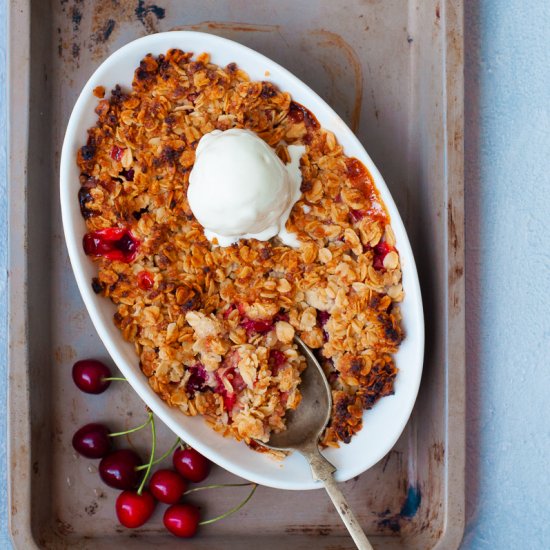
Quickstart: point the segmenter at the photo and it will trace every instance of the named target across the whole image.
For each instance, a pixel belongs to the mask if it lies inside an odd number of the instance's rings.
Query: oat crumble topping
[[[269,82],[252,82],[234,62],[223,68],[211,63],[207,53],[196,56],[173,48],[165,55],[145,57],[135,72],[131,91],[117,87],[97,104],[97,125],[89,129],[88,142],[79,150],[77,161],[81,173],[79,199],[88,230],[84,247],[97,263],[98,273],[91,283],[94,290],[117,305],[114,321],[125,339],[133,343],[144,375],[161,398],[187,415],[203,415],[215,430],[258,448],[253,439],[267,441],[271,431],[285,430],[285,411],[298,407],[300,374],[306,365],[292,340],[296,333],[317,353],[333,390],[333,414],[321,442],[328,447],[348,442],[361,428],[363,411],[372,407],[378,399],[392,393],[396,371],[393,357],[403,337],[398,304],[403,299],[400,260],[390,222],[371,177],[361,162],[346,156],[332,133],[321,128],[314,115]],[[286,228],[297,234],[302,246],[297,250],[273,241],[246,240],[227,248],[212,246],[188,206],[186,191],[198,141],[207,132],[247,127],[271,145],[285,163],[289,160],[286,144],[304,144],[307,149],[301,160],[302,196],[293,209]]]

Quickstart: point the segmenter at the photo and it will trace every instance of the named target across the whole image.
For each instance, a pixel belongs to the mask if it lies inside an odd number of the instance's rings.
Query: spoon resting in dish
[[[311,350],[299,337],[295,336],[294,340],[307,362],[307,368],[303,371],[300,387],[302,398],[297,409],[289,411],[286,416],[286,430],[280,433],[272,433],[268,443],[257,442],[271,449],[289,451],[297,451],[305,457],[311,468],[313,478],[323,483],[326,490],[359,550],[373,550],[356,517],[338,486],[333,476],[336,469],[319,451],[318,442],[321,435],[331,417],[332,403],[331,390],[321,366]]]

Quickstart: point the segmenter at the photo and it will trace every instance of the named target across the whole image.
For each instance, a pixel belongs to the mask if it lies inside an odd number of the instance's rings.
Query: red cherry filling
[[[112,261],[119,261],[127,263],[133,261],[137,253],[139,245],[139,241],[131,234],[129,230],[121,228],[105,228],[88,233],[84,236],[83,243],[83,247],[86,254],[90,256],[99,257],[103,256]]]
[[[111,158],[116,161],[120,161],[122,158],[125,149],[115,145],[112,147],[111,154]]]
[[[230,367],[222,367],[215,373],[217,384],[215,391],[223,396],[224,407],[230,414],[237,401],[237,395],[247,386],[239,372],[232,366]],[[227,380],[233,389],[233,391],[230,391],[223,382],[224,379]]]
[[[323,333],[324,341],[327,342],[329,338],[328,333],[324,328],[324,327],[330,318],[330,314],[328,312],[319,310],[317,312],[317,325],[323,329]]]
[[[227,377],[231,383],[236,393],[239,393],[245,389],[247,385],[238,370],[232,369],[227,375]]]
[[[383,266],[384,259],[388,253],[394,250],[394,247],[385,242],[379,242],[373,249],[374,254],[373,263],[373,267],[377,270],[384,270],[384,264]]]
[[[281,320],[276,315],[275,319],[251,319],[246,316],[245,305],[240,303],[236,306],[242,318],[240,324],[246,331],[248,336],[255,332],[260,334],[264,334],[270,331],[274,328],[274,322],[277,320]],[[226,312],[227,316],[232,312],[236,305],[231,305],[229,309]],[[283,311],[282,314],[277,315],[284,315]]]
[[[244,317],[240,324],[244,327],[248,334],[255,332],[257,333],[264,334],[272,330],[274,326],[272,320],[254,320]]]
[[[133,491],[123,491],[118,497],[116,501],[116,512],[119,522],[124,526],[128,528],[137,528],[147,522],[152,515],[156,504],[155,500],[149,492],[144,491],[140,494]]]
[[[268,363],[271,370],[273,376],[276,376],[279,370],[287,361],[285,354],[279,350],[271,349],[269,355]]]
[[[273,320],[274,324],[275,323],[279,321],[283,321],[287,322],[289,321],[289,317],[288,313],[281,309],[279,313],[276,314]]]
[[[228,319],[228,318],[232,312],[236,309],[236,306],[234,304],[230,304],[228,308],[224,311],[223,315],[224,319]]]
[[[367,215],[367,211],[363,210],[358,210],[350,209],[349,215],[353,223],[357,223]]]
[[[120,175],[124,177],[127,181],[133,181],[135,172],[134,169],[128,169],[130,170],[123,169],[120,173]]]
[[[317,312],[317,318],[318,324],[323,328],[330,318],[330,314],[328,312],[319,310]]]
[[[93,197],[90,191],[94,186],[93,180],[91,177],[86,184],[80,187],[78,194],[78,197],[81,214],[85,219],[87,219],[95,215],[95,212],[89,208],[88,209],[87,203],[93,201]]]
[[[153,275],[149,272],[144,270],[138,273],[137,277],[138,283],[139,288],[145,291],[150,290],[154,285],[154,280]]]
[[[190,504],[178,504],[168,507],[163,517],[163,522],[166,529],[176,536],[184,538],[191,538],[196,534],[200,519],[200,513],[197,507]]]
[[[201,363],[197,363],[188,369],[192,372],[186,385],[186,390],[189,395],[192,396],[197,392],[201,392],[205,390],[205,382],[207,378],[207,374],[205,368]]]
[[[194,449],[190,448],[181,449],[181,448],[175,451],[173,455],[173,465],[179,474],[191,482],[198,483],[204,480],[208,475],[210,471],[210,461]]]
[[[274,322],[283,321],[288,321],[289,319],[288,313],[281,309],[273,318],[273,320],[264,319],[260,320],[252,320],[246,316],[245,307],[243,304],[230,304],[224,312],[223,315],[224,319],[228,319],[231,313],[237,309],[242,318],[240,325],[246,329],[248,333],[254,332],[261,333],[266,333],[273,329]]]

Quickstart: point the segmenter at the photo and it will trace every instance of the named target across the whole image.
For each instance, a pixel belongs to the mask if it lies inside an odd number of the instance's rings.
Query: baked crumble
[[[285,430],[285,411],[298,407],[300,374],[306,365],[292,340],[296,333],[317,353],[332,388],[334,412],[321,442],[328,447],[348,442],[361,429],[363,412],[391,392],[397,371],[393,357],[402,339],[399,304],[403,298],[400,261],[389,219],[369,172],[359,160],[347,157],[333,134],[322,128],[313,113],[269,82],[253,82],[234,62],[222,68],[210,62],[208,53],[197,56],[173,48],[164,55],[144,57],[135,73],[131,91],[117,87],[95,107],[98,118],[77,158],[80,174],[79,202],[88,232],[84,240],[85,251],[96,261],[98,273],[91,283],[95,292],[108,298],[118,307],[114,319],[124,338],[134,344],[144,374],[161,398],[187,415],[203,415],[216,431],[258,448],[253,439],[267,441],[271,432]],[[198,140],[210,131],[248,128],[273,147],[284,163],[290,161],[286,145],[299,144],[307,148],[301,159],[302,195],[295,205],[286,226],[302,242],[299,248],[284,247],[276,238],[269,241],[245,240],[226,248],[209,243],[190,209],[186,194]]]

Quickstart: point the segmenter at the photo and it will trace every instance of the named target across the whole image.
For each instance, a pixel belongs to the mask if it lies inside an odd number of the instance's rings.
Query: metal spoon
[[[269,448],[277,450],[294,450],[300,452],[307,460],[311,468],[314,479],[321,481],[359,550],[373,550],[357,519],[339,488],[333,476],[336,469],[330,462],[321,455],[318,446],[318,440],[329,420],[331,415],[332,403],[331,391],[321,366],[309,348],[297,335],[295,341],[307,362],[307,367],[302,374],[300,388],[302,399],[297,409],[286,414],[286,430],[277,434],[272,434],[268,443],[258,442]]]

